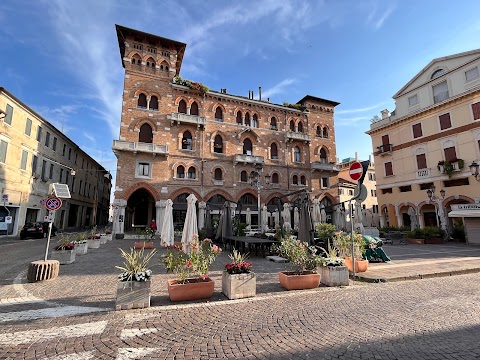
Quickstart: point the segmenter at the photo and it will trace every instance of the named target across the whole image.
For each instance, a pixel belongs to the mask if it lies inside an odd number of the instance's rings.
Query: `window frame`
[[[477,66],[470,68],[471,69],[465,71],[465,82],[468,83],[479,79],[480,78],[480,74],[478,66]],[[467,73],[473,71],[476,70],[476,76],[472,78],[468,79]]]
[[[408,108],[413,107],[419,104],[419,101],[418,94],[415,94],[413,95],[409,97],[408,96],[407,102],[408,100]],[[414,99],[417,101],[414,103],[412,103],[411,100]]]
[[[413,124],[412,125],[412,130],[413,138],[416,139],[422,137],[423,137],[423,131],[422,124],[420,121],[419,123]],[[419,129],[419,134],[416,134],[416,129]],[[416,136],[417,135],[419,136]]]
[[[13,114],[14,110],[13,106],[7,103],[6,106],[4,122],[5,123],[11,126],[12,126]]]
[[[25,127],[24,134],[30,137],[31,136],[31,132],[33,123],[31,119],[27,118],[26,117],[26,122]]]
[[[135,169],[135,178],[147,179],[151,179],[152,177],[152,161],[140,160],[136,162]],[[148,174],[146,175],[141,174],[140,171],[141,169],[145,167],[146,165],[148,168]]]
[[[450,129],[453,127],[452,122],[451,113],[449,112],[442,114],[438,116],[439,121],[439,125],[440,131],[445,131]],[[446,118],[447,115],[448,117],[449,126],[447,127],[443,127],[442,120],[442,116],[443,118],[443,119],[447,119]]]
[[[20,170],[25,171],[27,170],[28,154],[28,150],[24,149],[22,149],[22,152],[20,166]]]
[[[0,138],[0,163],[2,163],[6,164],[8,149],[9,142],[5,140]]]
[[[385,177],[387,177],[394,176],[393,165],[392,161],[387,161],[389,162],[384,162],[384,171]],[[388,166],[386,165],[389,164]],[[391,171],[388,171],[389,170]],[[391,173],[388,173],[389,172]]]

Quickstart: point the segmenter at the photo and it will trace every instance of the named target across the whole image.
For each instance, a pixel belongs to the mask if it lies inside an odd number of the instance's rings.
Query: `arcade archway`
[[[133,230],[137,228],[145,228],[149,224],[151,220],[155,218],[155,200],[151,193],[144,188],[140,188],[133,192],[127,201],[127,206],[125,212],[125,231],[129,231]]]

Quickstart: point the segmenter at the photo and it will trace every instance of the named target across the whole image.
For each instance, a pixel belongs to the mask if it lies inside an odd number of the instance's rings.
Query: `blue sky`
[[[3,0],[0,4],[0,85],[6,88],[64,132],[87,152],[115,175],[116,161],[111,149],[112,139],[118,139],[119,131],[123,74],[114,25],[119,24],[187,43],[181,74],[185,78],[202,82],[215,91],[227,87],[228,93],[247,96],[250,89],[258,96],[258,87],[262,86],[262,96],[276,103],[288,102],[294,103],[307,94],[341,102],[335,112],[337,156],[341,159],[357,154],[364,160],[372,151],[370,138],[363,133],[369,129],[370,119],[384,108],[394,109],[393,95],[433,58],[479,48],[480,30],[480,2],[463,0],[452,1],[408,0],[314,0],[310,1],[280,0],[205,1],[195,0],[162,1],[78,0]]]

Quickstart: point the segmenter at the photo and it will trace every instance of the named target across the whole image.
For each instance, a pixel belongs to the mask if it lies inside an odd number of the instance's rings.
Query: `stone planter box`
[[[83,255],[87,254],[88,248],[88,243],[82,243],[78,244],[75,244],[75,251],[76,255]]]
[[[91,249],[96,249],[100,248],[100,243],[101,245],[100,239],[87,239],[88,248]]]
[[[100,236],[107,238],[105,239],[108,241],[112,241],[112,234],[104,234]]]
[[[205,299],[209,298],[213,295],[214,291],[214,281],[207,277],[205,280],[199,279],[186,279],[192,281],[185,284],[181,284],[177,283],[177,280],[168,280],[168,289],[169,297],[171,301],[187,301],[192,300]]]
[[[254,272],[249,273],[239,274],[230,274],[226,271],[223,271],[222,276],[222,293],[229,299],[236,299],[252,297],[256,296],[256,276]]]
[[[321,275],[321,284],[331,287],[342,286],[349,286],[349,274],[347,266],[321,266],[316,269]]]
[[[117,283],[117,292],[116,299],[115,310],[123,310],[145,308],[150,307],[150,293],[151,281],[149,280],[147,281],[121,281]]]
[[[50,258],[52,260],[58,260],[61,265],[66,264],[70,264],[74,262],[75,260],[75,256],[76,252],[74,248],[73,250],[56,250],[52,251]]]
[[[306,273],[299,275],[297,275],[292,272],[278,272],[279,281],[281,286],[288,290],[295,290],[310,289],[318,287],[320,284],[320,280],[321,275],[317,273]]]
[[[106,244],[107,242],[107,238],[103,236],[100,236],[100,244]]]

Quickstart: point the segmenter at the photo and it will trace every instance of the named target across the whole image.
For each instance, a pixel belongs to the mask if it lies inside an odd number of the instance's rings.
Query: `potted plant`
[[[129,253],[120,248],[124,262],[124,266],[115,266],[123,272],[118,276],[119,280],[117,285],[116,310],[132,309],[141,308],[145,308],[150,306],[150,293],[151,277],[152,273],[148,266],[149,262],[156,253],[155,249],[145,256],[143,249],[140,251],[136,251],[132,248]]]
[[[68,234],[61,234],[58,241],[58,245],[54,249],[52,252],[51,257],[52,260],[58,260],[60,264],[69,264],[75,262],[75,244],[71,240]]]
[[[75,247],[75,251],[76,255],[83,255],[87,253],[88,249],[88,244],[84,233],[80,233],[76,234],[76,240],[74,241]]]
[[[87,240],[88,248],[97,249],[100,247],[101,243],[101,237],[100,235],[96,235],[96,229],[95,226],[90,233],[91,234],[87,234],[85,231],[83,234],[84,235],[86,240]]]
[[[167,252],[164,258],[164,264],[168,272],[173,272],[177,274],[177,278],[172,280],[168,280],[168,290],[170,301],[183,301],[209,298],[213,295],[214,289],[214,281],[208,277],[208,271],[210,266],[221,251],[217,245],[214,245],[210,239],[204,239],[200,243],[198,235],[194,234],[190,243],[191,250],[189,254],[183,252],[180,246],[171,246],[167,247]]]
[[[289,271],[279,272],[278,275],[281,286],[288,290],[310,289],[318,287],[320,283],[320,275],[316,271],[317,266],[321,261],[321,257],[316,255],[317,249],[313,246],[309,246],[308,243],[293,239],[290,235],[288,235],[281,239],[279,245],[274,246],[274,250],[282,257],[287,259],[293,267],[293,271]]]
[[[350,272],[353,272],[352,258],[351,245],[351,234],[343,232],[340,232],[334,235],[334,246],[339,250],[339,256],[345,259],[345,264]],[[354,256],[355,272],[365,272],[368,268],[368,260],[365,260],[364,256],[366,249],[366,244],[364,239],[361,234],[355,232],[353,233],[354,251]]]
[[[256,294],[256,275],[251,270],[252,266],[251,262],[246,261],[248,255],[242,254],[237,250],[235,248],[229,256],[232,261],[226,264],[222,276],[222,293],[227,296],[228,299],[237,299],[250,297],[254,297]]]
[[[141,242],[136,241],[134,245],[135,250],[136,249],[153,249],[154,247],[154,243],[152,239],[154,235],[154,231],[147,227],[141,232],[144,241],[139,241]]]
[[[331,245],[330,240],[328,243],[328,249],[326,250],[322,248],[325,256],[324,260],[317,270],[321,275],[321,283],[327,286],[349,286],[349,274],[348,269],[345,265],[344,259],[338,256],[338,249]]]

